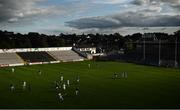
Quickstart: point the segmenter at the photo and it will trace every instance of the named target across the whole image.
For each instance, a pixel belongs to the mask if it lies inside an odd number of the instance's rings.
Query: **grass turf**
[[[86,62],[65,63],[45,65],[39,65],[19,67],[15,67],[15,73],[11,73],[11,68],[4,68],[0,69],[0,108],[180,108],[180,69],[173,69],[153,67],[133,64],[117,62],[102,62],[84,61]],[[60,102],[58,98],[58,93],[55,89],[54,81],[60,80],[60,72],[62,72],[65,80],[70,80],[71,86],[67,88],[66,93],[68,94],[63,98],[65,99],[63,103]],[[115,72],[119,73],[126,72],[128,73],[128,78],[126,79],[123,78],[114,80],[112,77]],[[22,81],[27,81],[27,84],[31,84],[31,91],[22,91]],[[78,73],[80,77],[80,84],[78,85],[73,83],[74,78]],[[10,92],[9,88],[10,84],[14,84],[16,89],[14,93]],[[79,85],[79,96],[75,96],[75,88]],[[38,75],[38,70],[42,70],[42,76]],[[91,64],[91,68],[89,70],[88,66],[89,62]]]

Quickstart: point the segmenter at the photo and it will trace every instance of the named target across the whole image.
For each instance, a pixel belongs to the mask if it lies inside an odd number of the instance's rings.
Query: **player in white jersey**
[[[64,79],[63,75],[62,77],[61,75],[61,81],[65,80]]]
[[[13,93],[15,90],[15,88],[13,84],[10,85],[10,89]]]
[[[55,81],[55,87],[57,91],[59,89],[59,85],[57,81]]]
[[[26,81],[24,81],[23,84],[23,86],[26,86]]]
[[[75,93],[76,97],[79,93],[79,89],[77,88],[76,88]]]
[[[118,74],[114,73],[114,79],[117,79],[118,78]]]
[[[80,81],[79,77],[77,80],[77,83],[81,82]]]
[[[88,67],[91,68],[91,64],[88,64]]]
[[[67,81],[67,85],[69,86],[70,85],[70,81],[68,79]]]
[[[42,71],[40,69],[38,72],[39,75],[42,75]]]
[[[15,71],[15,69],[13,68],[11,70],[13,74]]]
[[[76,78],[77,83],[81,82],[80,81],[80,79],[78,75]]]
[[[26,81],[24,81],[23,84],[23,90],[27,89],[26,88]]]
[[[66,90],[66,84],[63,84],[63,89]]]
[[[125,73],[123,71],[122,76],[123,79],[125,77]]]
[[[128,73],[127,72],[123,73],[125,74],[125,78],[129,77],[128,76]]]
[[[61,101],[65,100],[64,99],[61,93],[58,94],[60,101]]]

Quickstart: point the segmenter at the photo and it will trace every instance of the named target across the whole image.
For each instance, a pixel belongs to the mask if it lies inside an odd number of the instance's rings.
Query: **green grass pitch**
[[[0,108],[180,108],[180,69],[174,69],[162,68],[147,66],[126,63],[118,62],[104,62],[84,61],[86,62],[81,62],[40,65],[17,67],[15,67],[15,73],[11,73],[11,68],[0,68]],[[54,80],[60,80],[60,72],[63,73],[64,80],[70,80],[71,85],[67,88],[66,92],[66,96],[64,96],[64,102],[60,102],[58,96],[58,92],[55,88]],[[112,78],[114,73],[121,73],[126,71],[128,74],[128,79],[123,78],[114,80]],[[31,85],[31,91],[25,90],[24,92],[22,89],[22,81],[26,81],[27,83]],[[74,79],[77,74],[80,76],[80,81],[79,85],[74,83]],[[14,84],[16,89],[14,93],[10,91],[10,84]],[[79,86],[79,94],[77,97],[75,94],[75,88]],[[38,70],[42,70],[42,75],[38,75]],[[91,64],[91,68],[88,68],[88,64]]]

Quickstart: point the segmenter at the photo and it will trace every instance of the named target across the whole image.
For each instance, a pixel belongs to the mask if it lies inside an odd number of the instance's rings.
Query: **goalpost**
[[[178,52],[177,47],[177,37],[176,35],[175,42],[175,63],[174,61],[175,65],[175,69],[176,68],[178,67],[177,56],[177,50]]]
[[[161,66],[161,39],[159,39],[159,66]]]

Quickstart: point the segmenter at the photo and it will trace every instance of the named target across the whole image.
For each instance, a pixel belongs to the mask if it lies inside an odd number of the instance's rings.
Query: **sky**
[[[33,32],[37,32],[47,34],[54,34],[58,35],[60,33],[74,33],[79,34],[86,33],[84,34],[95,33],[100,33],[104,34],[119,33],[123,35],[131,34],[139,32],[143,33],[146,32],[166,32],[171,34],[176,31],[180,29],[180,0],[0,0],[0,30],[5,30],[23,33]]]

